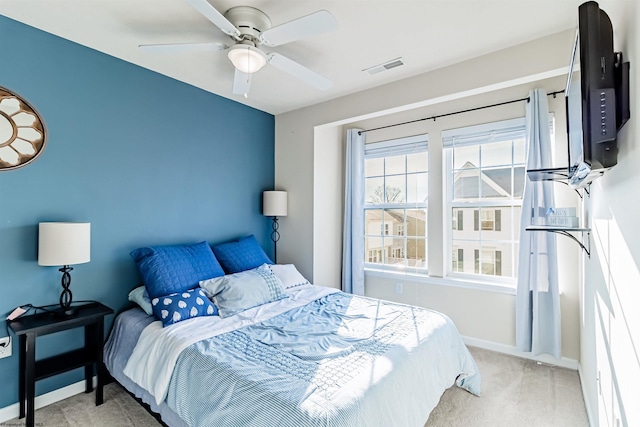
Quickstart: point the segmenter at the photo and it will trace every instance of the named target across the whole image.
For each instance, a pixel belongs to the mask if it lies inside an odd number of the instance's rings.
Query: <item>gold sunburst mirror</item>
[[[24,166],[34,161],[44,149],[46,141],[46,136],[44,124],[36,110],[23,99],[5,88],[0,87],[0,171],[11,170]]]

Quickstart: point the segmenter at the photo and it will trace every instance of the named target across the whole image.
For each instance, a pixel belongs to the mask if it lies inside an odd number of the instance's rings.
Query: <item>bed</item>
[[[201,281],[194,294],[182,293],[185,298],[206,298],[215,305],[218,315],[196,315],[172,323],[171,315],[158,309],[149,314],[139,307],[125,311],[117,317],[105,348],[105,364],[114,379],[161,417],[163,422],[171,426],[208,426],[221,425],[256,426],[423,426],[445,390],[454,384],[476,395],[480,394],[480,375],[474,361],[451,320],[443,314],[423,308],[354,295],[308,283],[293,266],[263,265]],[[268,300],[255,305],[255,295],[263,290]],[[171,298],[150,296],[159,307]]]

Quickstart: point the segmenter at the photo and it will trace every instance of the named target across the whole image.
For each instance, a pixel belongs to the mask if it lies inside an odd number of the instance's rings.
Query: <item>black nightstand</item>
[[[85,393],[93,392],[93,367],[96,366],[97,379],[96,396],[96,405],[103,404],[103,388],[105,377],[105,369],[103,363],[104,325],[104,316],[115,313],[112,309],[99,303],[93,303],[77,307],[77,312],[74,316],[64,317],[49,313],[40,313],[19,318],[12,321],[7,321],[8,325],[19,338],[19,417],[24,418],[26,413],[26,427],[34,427],[34,414],[35,382],[42,379],[80,367],[85,367]],[[36,345],[36,337],[66,330],[72,329],[84,326],[84,344],[83,348],[40,360],[35,361]]]

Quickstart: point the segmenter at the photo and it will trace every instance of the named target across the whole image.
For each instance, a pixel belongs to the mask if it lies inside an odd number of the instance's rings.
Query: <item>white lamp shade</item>
[[[90,223],[47,222],[41,222],[39,226],[38,264],[44,266],[61,266],[86,263],[90,261]]]
[[[263,215],[265,216],[280,217],[287,216],[287,191],[263,191]]]
[[[228,58],[238,70],[246,74],[250,74],[258,71],[266,65],[267,61],[267,56],[260,50],[250,45],[236,44],[238,45],[231,46],[228,51]]]

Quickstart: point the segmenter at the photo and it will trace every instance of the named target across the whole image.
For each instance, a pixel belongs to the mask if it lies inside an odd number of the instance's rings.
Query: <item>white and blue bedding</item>
[[[317,286],[307,285],[291,289],[288,298],[268,303],[226,318],[198,317],[165,328],[157,321],[150,323],[142,332],[124,370],[126,377],[153,396],[158,404],[162,401],[188,425],[297,426],[385,426],[389,425],[422,426],[446,389],[454,383],[475,394],[480,394],[480,376],[475,363],[450,319],[444,315],[427,309],[356,296]]]

